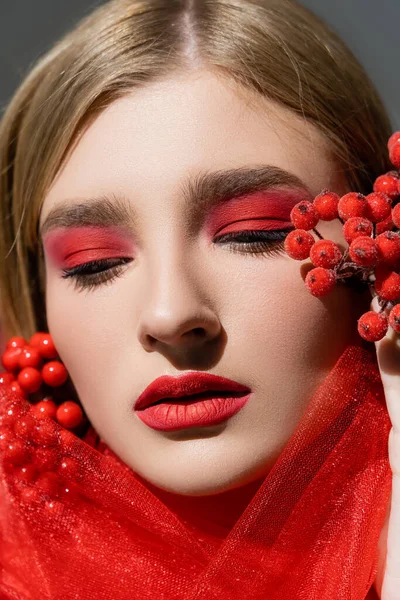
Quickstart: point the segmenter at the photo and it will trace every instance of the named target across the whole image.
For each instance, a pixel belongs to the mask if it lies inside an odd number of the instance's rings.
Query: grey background
[[[363,65],[380,92],[392,121],[393,129],[400,129],[400,108],[399,43],[400,0],[314,0],[302,0],[302,3],[319,15],[339,33]],[[34,60],[50,47],[56,40],[82,17],[104,1],[100,0],[13,0],[0,0],[0,116],[14,91]]]

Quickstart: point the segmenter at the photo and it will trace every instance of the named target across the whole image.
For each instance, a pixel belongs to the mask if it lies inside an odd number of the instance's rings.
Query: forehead
[[[42,206],[41,221],[48,211],[66,198],[97,196],[104,193],[120,193],[139,203],[175,196],[183,181],[189,173],[264,164],[281,167],[300,177],[315,195],[324,187],[333,187],[336,176],[327,144],[316,128],[291,112],[253,93],[247,93],[208,71],[192,74],[181,74],[162,81],[152,82],[116,101],[104,110],[82,135],[66,163],[58,174]]]

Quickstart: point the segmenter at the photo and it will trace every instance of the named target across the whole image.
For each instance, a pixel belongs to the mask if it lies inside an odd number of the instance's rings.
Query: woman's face
[[[348,288],[340,284],[330,296],[318,300],[305,289],[303,264],[287,256],[278,241],[271,245],[272,254],[262,253],[238,236],[240,232],[290,228],[290,209],[302,199],[311,199],[325,187],[342,194],[349,190],[317,130],[297,116],[265,100],[240,90],[205,70],[148,85],[111,104],[84,132],[44,200],[40,218],[45,252],[47,317],[50,331],[91,423],[108,446],[137,473],[163,490],[194,496],[219,493],[249,483],[267,474],[292,435],[311,396],[355,334],[360,305]],[[140,420],[132,407],[143,390],[160,375],[180,375],[189,371],[202,371],[232,379],[252,389],[250,399],[238,413],[218,425],[186,428],[167,432],[153,429]],[[83,278],[63,277],[68,270],[101,259],[111,270]],[[319,233],[345,246],[340,221],[319,223]],[[230,231],[234,237],[229,242],[216,239]],[[97,200],[108,197],[107,206]]]

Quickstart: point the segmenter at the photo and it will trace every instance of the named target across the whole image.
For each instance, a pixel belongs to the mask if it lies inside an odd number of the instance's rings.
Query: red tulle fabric
[[[377,546],[391,492],[391,473],[388,458],[388,436],[391,427],[374,351],[361,346],[349,345],[312,398],[294,434],[234,525],[225,536],[203,535],[186,525],[183,515],[185,498],[176,496],[176,503],[165,505],[149,486],[115,455],[91,427],[83,440],[52,423],[57,432],[58,445],[48,447],[60,459],[69,455],[79,461],[80,469],[73,479],[75,498],[53,501],[45,494],[21,497],[22,484],[16,480],[15,473],[1,461],[0,513],[0,598],[22,600],[218,599],[275,600],[363,600],[375,597],[371,587],[376,576],[378,556]],[[0,406],[10,400],[10,393],[2,390]]]

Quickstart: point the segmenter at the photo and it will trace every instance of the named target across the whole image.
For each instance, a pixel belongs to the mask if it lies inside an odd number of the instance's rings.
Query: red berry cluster
[[[59,361],[57,352],[50,334],[38,332],[34,334],[28,342],[22,337],[18,336],[12,337],[7,343],[5,352],[2,354],[1,361],[6,372],[0,373],[0,385],[8,385],[14,391],[32,403],[31,413],[38,418],[50,417],[56,420],[59,424],[68,429],[73,429],[81,425],[84,419],[82,408],[75,402],[71,400],[64,401],[57,406],[57,399],[65,398],[65,385],[68,379],[68,373],[64,365]],[[46,392],[48,388],[48,394],[39,393],[39,390]]]
[[[312,202],[302,201],[294,206],[290,215],[291,220],[296,229],[287,235],[284,245],[288,255],[297,260],[310,259],[314,268],[307,273],[305,283],[310,293],[316,297],[323,297],[332,292],[338,282],[350,277],[357,277],[369,285],[373,296],[378,296],[378,301],[381,308],[380,312],[370,311],[363,314],[358,321],[358,332],[365,340],[373,342],[381,339],[385,336],[389,325],[400,334],[400,130],[391,135],[388,142],[389,158],[395,169],[380,176],[375,180],[372,193],[366,195],[356,192],[350,192],[341,197],[327,189],[322,190]],[[336,242],[323,238],[316,230],[319,241],[309,231],[315,228],[319,221],[330,221],[337,218],[343,223],[343,235],[349,246],[343,254]]]

